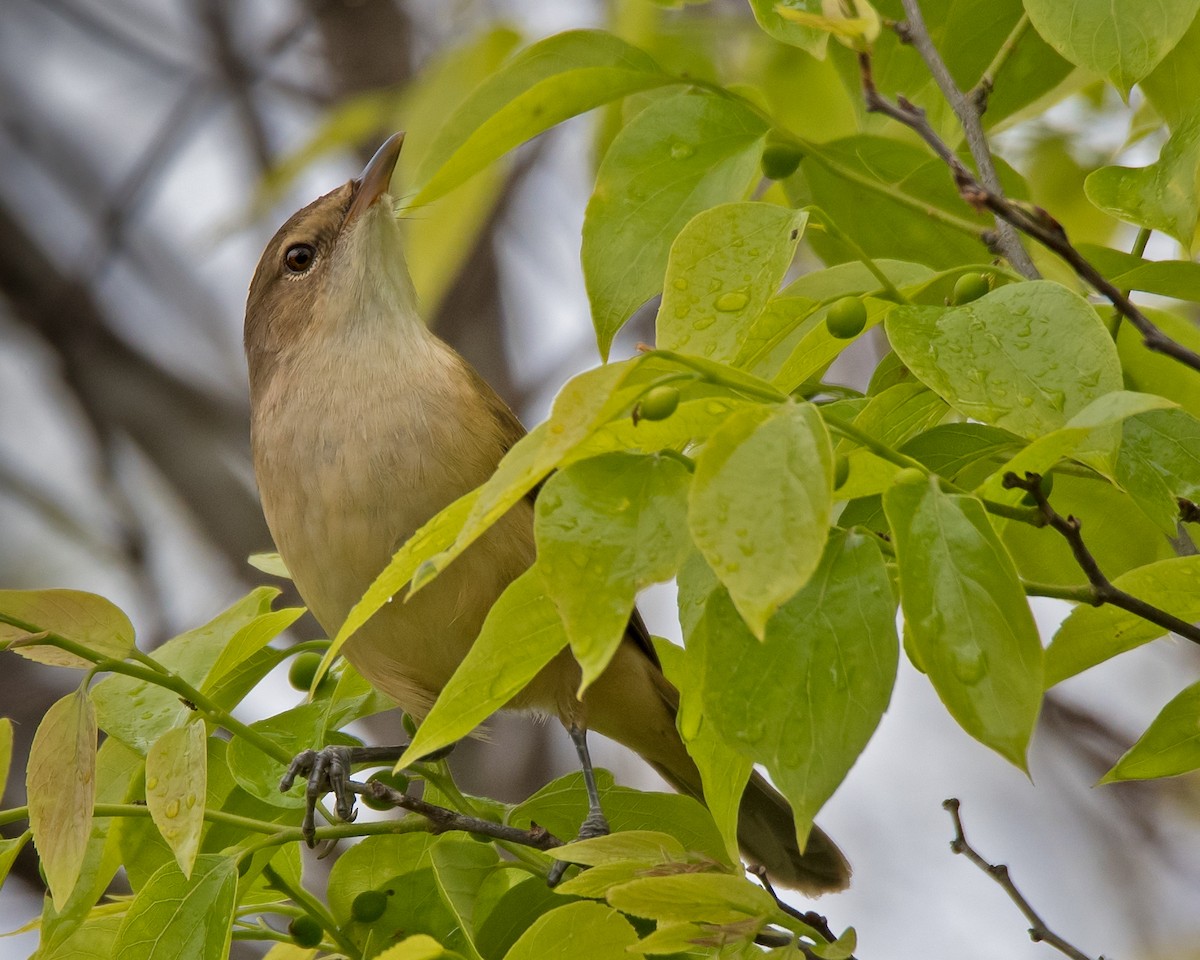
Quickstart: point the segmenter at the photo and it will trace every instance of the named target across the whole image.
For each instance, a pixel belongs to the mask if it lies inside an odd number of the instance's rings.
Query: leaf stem
[[[300,885],[293,885],[268,863],[263,866],[263,875],[269,885],[289,897],[300,906],[330,934],[339,947],[349,958],[362,956],[357,947],[342,931],[327,908],[323,904]]]

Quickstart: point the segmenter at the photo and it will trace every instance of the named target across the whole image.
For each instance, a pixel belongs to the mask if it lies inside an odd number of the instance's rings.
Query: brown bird
[[[310,610],[331,637],[395,551],[436,512],[487,479],[524,430],[510,409],[465,361],[422,323],[388,187],[404,138],[397,134],[384,144],[360,175],[293,214],[267,244],[249,288],[244,339],[250,378],[253,456],[264,512],[279,552]],[[409,600],[386,605],[345,644],[344,655],[367,679],[417,718],[423,717],[470,647],[496,597],[535,560],[532,498],[519,503],[434,580]],[[625,639],[604,674],[577,700],[580,668],[565,649],[507,707],[558,717],[572,734],[590,780],[584,731],[592,728],[635,750],[682,792],[702,799],[701,779],[675,727],[678,692],[663,676],[641,618],[635,613]],[[775,882],[815,894],[847,885],[850,867],[831,839],[815,827],[802,854],[788,803],[756,774],[741,801],[739,840],[749,859],[764,866]],[[590,829],[606,829],[593,790]]]

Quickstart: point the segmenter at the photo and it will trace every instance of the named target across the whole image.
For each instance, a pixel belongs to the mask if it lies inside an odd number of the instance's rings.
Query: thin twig
[[[956,115],[964,131],[968,147],[979,173],[979,178],[984,187],[994,195],[1003,198],[1003,192],[982,124],[980,105],[960,90],[933,42],[923,18],[918,0],[901,0],[908,20],[904,26],[904,35],[924,60],[932,76]],[[1035,279],[1040,276],[1014,227],[996,215],[997,238],[996,247],[1017,271],[1027,279]]]
[[[765,867],[758,865],[749,867],[749,872],[753,874],[763,887],[772,897],[780,910],[811,928],[829,943],[834,943],[839,939],[829,925],[826,917],[814,911],[802,911],[785,901],[779,896],[770,880]],[[816,957],[817,955],[801,944],[797,944],[806,957]],[[858,960],[852,953],[845,960]]]
[[[981,115],[985,112],[994,86],[995,80],[1004,65],[1012,55],[1021,39],[1030,26],[1030,20],[1027,13],[1023,13],[997,52],[994,58],[984,71],[977,83],[966,95]]]
[[[1011,879],[1006,865],[990,863],[970,845],[966,839],[960,814],[960,802],[956,797],[943,801],[943,807],[949,812],[954,824],[955,836],[950,845],[953,852],[964,856],[1000,885],[1025,916],[1030,924],[1029,935],[1034,942],[1045,942],[1073,960],[1093,960],[1089,956],[1049,929],[1038,913],[1020,892]]]
[[[1081,534],[1081,521],[1073,516],[1064,517],[1054,510],[1041,486],[1042,477],[1036,473],[1026,472],[1023,479],[1011,470],[1004,475],[1002,483],[1005,488],[1025,490],[1033,499],[1049,525],[1061,534],[1067,542],[1077,562],[1087,578],[1092,590],[1091,605],[1111,604],[1157,625],[1200,645],[1200,628],[1114,586],[1102,572],[1095,558],[1086,547]]]
[[[464,831],[545,851],[561,846],[563,842],[544,828],[535,824],[531,829],[525,830],[496,822],[466,815],[419,799],[395,789],[376,779],[365,784],[350,780],[347,785],[354,792],[380,802],[385,802],[417,814],[430,822],[434,833],[453,831]]]
[[[1149,349],[1169,356],[1200,372],[1200,354],[1173,340],[1165,334],[1119,289],[1102,275],[1070,242],[1063,227],[1043,209],[1015,203],[994,193],[983,186],[931,127],[923,110],[900,95],[894,104],[880,94],[874,84],[870,54],[859,53],[861,79],[867,111],[883,113],[914,130],[949,167],[960,196],[973,207],[988,209],[1065,260],[1079,277],[1110,301],[1117,309],[1142,335],[1144,345]]]

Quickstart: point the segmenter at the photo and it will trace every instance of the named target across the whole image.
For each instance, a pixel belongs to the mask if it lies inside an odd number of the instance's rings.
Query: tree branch
[[[999,198],[1004,196],[981,119],[982,109],[979,101],[963,94],[933,43],[923,18],[918,0],[901,0],[908,21],[899,27],[903,38],[915,48],[927,65],[935,81],[958,118],[966,137],[966,141],[984,187]],[[1040,276],[1014,227],[996,214],[997,234],[996,247],[1016,270],[1027,279],[1036,279]]]
[[[1089,956],[1052,931],[1048,927],[1026,898],[1022,895],[1011,879],[1006,865],[991,863],[975,850],[966,840],[960,815],[960,802],[956,797],[943,801],[943,807],[949,812],[954,824],[955,836],[950,845],[953,852],[964,856],[1000,885],[1025,916],[1030,924],[1029,935],[1034,942],[1045,942],[1073,960],[1092,960]]]
[[[1041,486],[1042,476],[1027,471],[1023,479],[1010,471],[1003,476],[1002,484],[1007,489],[1022,489],[1029,493],[1049,524],[1066,539],[1078,564],[1088,579],[1092,592],[1091,605],[1110,604],[1156,624],[1195,643],[1200,644],[1200,628],[1114,586],[1102,572],[1095,558],[1086,547],[1081,535],[1081,521],[1074,516],[1062,517],[1050,504]]]
[[[1149,349],[1169,356],[1200,372],[1200,354],[1169,338],[1119,289],[1104,277],[1070,242],[1062,226],[1043,209],[1015,203],[987,189],[967,168],[930,125],[923,110],[900,95],[894,104],[879,93],[874,82],[870,54],[859,53],[861,81],[867,110],[884,114],[913,129],[950,169],[958,192],[966,202],[977,209],[986,208],[1066,261],[1079,277],[1108,299],[1116,308],[1142,335],[1144,345]],[[988,247],[1000,252],[992,240]]]

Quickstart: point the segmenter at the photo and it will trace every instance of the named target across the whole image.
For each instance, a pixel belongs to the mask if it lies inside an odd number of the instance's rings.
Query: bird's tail
[[[675,724],[679,693],[660,671],[629,644],[624,644],[607,672],[593,686],[594,695],[587,697],[589,726],[640,753],[675,789],[703,801],[702,784],[698,769],[686,751]],[[845,889],[852,873],[847,860],[828,835],[814,825],[803,853],[799,848],[793,814],[786,800],[761,775],[753,774],[741,802],[738,829],[739,844],[750,863],[763,866],[774,884],[813,895]]]

